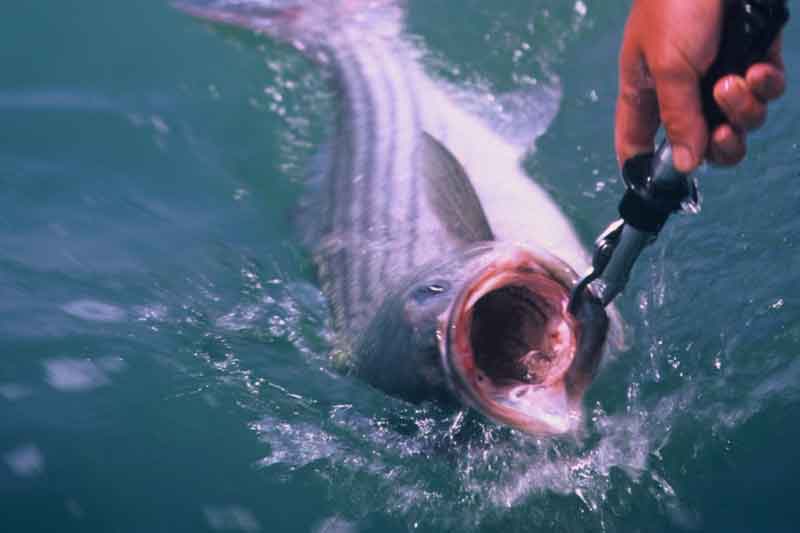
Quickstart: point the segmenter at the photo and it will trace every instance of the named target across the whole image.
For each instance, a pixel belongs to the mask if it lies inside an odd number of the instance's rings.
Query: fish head
[[[452,403],[454,399],[446,382],[442,368],[438,334],[439,321],[457,296],[458,280],[453,279],[452,265],[449,260],[444,264],[437,264],[421,269],[395,285],[395,289],[385,296],[380,307],[357,344],[354,358],[356,372],[367,381],[387,393],[413,401],[436,400],[442,403]]]
[[[581,397],[593,378],[603,354],[609,321],[604,308],[596,298],[588,297],[574,315],[568,311],[569,291],[578,278],[571,268],[547,252],[528,247],[496,242],[484,242],[472,245],[434,261],[400,284],[398,289],[387,297],[369,327],[357,355],[360,367],[368,380],[387,392],[413,400],[447,397],[474,408],[492,420],[535,435],[561,434],[576,429],[581,421]]]

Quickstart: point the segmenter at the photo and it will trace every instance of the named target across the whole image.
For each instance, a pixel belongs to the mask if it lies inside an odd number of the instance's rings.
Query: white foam
[[[68,303],[62,306],[62,310],[68,314],[84,320],[96,322],[118,322],[124,320],[126,316],[126,312],[121,308],[110,304],[92,300],[83,299]]]
[[[357,529],[355,524],[351,523],[336,515],[323,519],[316,527],[313,528],[313,533],[356,533]]]
[[[221,328],[231,331],[240,331],[252,328],[254,323],[264,315],[264,309],[256,305],[238,305],[230,312],[220,317],[216,321],[216,325]]]
[[[247,533],[253,533],[261,531],[261,526],[253,513],[249,510],[243,507],[236,505],[228,506],[207,506],[203,510],[206,520],[210,528],[217,531],[241,531]]]
[[[43,455],[38,447],[33,444],[26,444],[8,452],[3,455],[4,460],[14,474],[19,477],[28,478],[34,477],[43,473],[45,464]]]
[[[162,304],[152,304],[139,306],[134,308],[134,313],[139,321],[154,321],[159,322],[164,320],[167,315],[167,307]]]
[[[318,460],[342,455],[341,447],[335,438],[320,428],[305,423],[291,424],[277,420],[271,417],[266,417],[250,426],[260,435],[262,440],[270,445],[271,454],[258,461],[258,466],[264,467],[279,464],[283,464],[297,468]]]
[[[106,372],[90,359],[80,359],[61,358],[57,359],[49,359],[44,362],[46,374],[45,381],[52,387],[63,392],[79,392],[94,389],[109,384],[110,380]]]

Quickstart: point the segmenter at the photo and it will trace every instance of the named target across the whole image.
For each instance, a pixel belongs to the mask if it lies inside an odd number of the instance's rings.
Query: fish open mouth
[[[443,317],[440,326],[440,349],[444,366],[457,393],[470,404],[494,420],[534,434],[551,434],[562,433],[573,428],[580,416],[574,405],[576,396],[569,386],[570,376],[576,372],[576,358],[581,348],[581,322],[567,310],[570,285],[575,274],[567,267],[550,264],[534,254],[518,249],[511,254],[490,264],[464,288]]]
[[[545,385],[561,378],[572,359],[572,333],[566,321],[561,319],[559,309],[554,309],[553,302],[535,292],[535,288],[520,284],[504,286],[486,293],[476,301],[472,311],[470,330],[470,344],[472,348],[479,382],[489,380],[496,384],[514,384]],[[550,280],[537,280],[542,287],[550,284]]]

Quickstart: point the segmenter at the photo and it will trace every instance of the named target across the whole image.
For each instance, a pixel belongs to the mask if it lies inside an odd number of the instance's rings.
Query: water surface
[[[785,33],[790,92],[774,106],[767,126],[751,140],[749,160],[735,170],[705,169],[700,175],[704,200],[700,216],[675,217],[639,264],[619,305],[629,325],[629,349],[609,360],[586,399],[587,428],[578,439],[535,440],[486,422],[472,414],[406,404],[332,371],[326,353],[331,340],[330,317],[306,252],[297,242],[292,215],[310,159],[322,141],[333,103],[319,73],[288,47],[230,32],[213,32],[156,0],[133,2],[14,2],[4,6],[0,35],[0,527],[4,532],[67,531],[91,532],[186,531],[302,532],[423,531],[794,531],[798,520],[800,353],[800,218],[800,100],[800,34],[795,23]],[[628,2],[615,0],[567,2],[411,1],[408,32],[423,49],[430,71],[481,102],[525,91],[533,78],[556,74],[563,87],[562,109],[525,164],[530,173],[550,190],[588,243],[614,215],[620,191],[612,149],[615,58]]]

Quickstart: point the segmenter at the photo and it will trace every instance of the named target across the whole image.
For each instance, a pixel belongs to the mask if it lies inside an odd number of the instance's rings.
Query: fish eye
[[[447,281],[435,280],[437,281],[428,282],[416,287],[412,292],[411,296],[416,302],[421,303],[433,297],[447,293],[450,289],[450,285]]]

